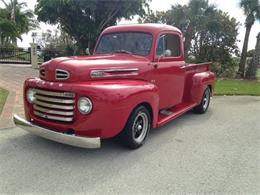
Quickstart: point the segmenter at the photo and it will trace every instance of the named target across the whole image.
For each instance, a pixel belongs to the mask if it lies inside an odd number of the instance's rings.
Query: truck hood
[[[146,73],[149,67],[151,67],[147,65],[150,63],[149,59],[144,57],[125,54],[115,54],[111,55],[81,56],[66,57],[62,57],[53,59],[45,63],[40,66],[40,78],[43,80],[55,82],[55,81],[70,82],[86,81],[93,80],[104,79],[123,78],[127,78],[144,79]]]

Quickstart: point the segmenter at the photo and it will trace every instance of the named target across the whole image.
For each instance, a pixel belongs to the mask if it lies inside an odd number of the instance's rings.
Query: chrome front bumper
[[[84,148],[100,148],[101,146],[101,142],[99,137],[93,138],[82,137],[73,135],[70,135],[53,131],[48,129],[43,128],[39,126],[33,124],[22,118],[17,115],[14,115],[13,118],[14,123],[19,127],[23,129],[28,132],[47,139],[61,143],[65,144],[79,147]]]

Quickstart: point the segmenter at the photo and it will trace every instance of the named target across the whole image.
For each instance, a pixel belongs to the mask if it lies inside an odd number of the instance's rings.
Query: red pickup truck
[[[157,24],[139,24],[133,25],[112,26],[104,30],[99,37],[92,56],[86,56],[62,57],[54,59],[42,64],[39,71],[39,78],[28,78],[24,84],[24,105],[26,120],[14,114],[14,121],[16,125],[29,132],[48,139],[67,144],[87,148],[100,148],[101,140],[117,136],[123,145],[133,149],[137,148],[143,145],[151,128],[157,128],[178,117],[188,111],[193,110],[198,113],[206,113],[214,87],[215,75],[211,72],[209,63],[197,64],[187,64],[184,60],[184,40],[182,32],[178,29],[172,26]]]

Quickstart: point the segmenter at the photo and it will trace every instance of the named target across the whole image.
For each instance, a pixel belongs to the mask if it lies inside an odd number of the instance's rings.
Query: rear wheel
[[[194,108],[194,112],[202,114],[206,112],[208,108],[210,103],[211,91],[209,87],[208,86],[205,90],[200,104]]]
[[[133,111],[124,129],[120,135],[119,137],[121,144],[131,149],[135,149],[138,148],[143,145],[149,132],[151,124],[151,119],[149,111],[144,106],[140,106]]]

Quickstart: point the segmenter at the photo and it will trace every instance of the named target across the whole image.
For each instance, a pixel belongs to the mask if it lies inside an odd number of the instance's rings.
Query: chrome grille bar
[[[65,70],[60,69],[56,69],[55,76],[56,74],[56,80],[65,80],[69,78],[70,76],[69,72]]]
[[[70,98],[74,98],[75,96],[75,94],[71,92],[58,92],[48,91],[37,89],[35,89],[36,93],[39,94],[50,96],[61,97]]]
[[[58,115],[67,116],[73,116],[74,114],[74,112],[73,111],[69,112],[68,111],[64,112],[65,111],[59,111],[45,108],[35,105],[33,106],[36,111],[39,111],[45,113]]]
[[[61,105],[53,104],[48,103],[37,100],[33,102],[37,105],[39,105],[44,107],[53,108],[65,110],[73,110],[74,108],[74,106],[65,105]]]
[[[41,113],[42,112],[34,111],[34,114],[43,118],[48,119],[60,121],[69,122],[73,121],[73,117],[62,117],[50,115]]]
[[[36,99],[48,102],[60,103],[65,104],[73,104],[74,102],[74,100],[70,99],[65,99],[53,98],[39,95],[35,95]]]
[[[45,70],[42,66],[42,68],[40,68],[39,73],[40,73],[40,77],[43,78],[45,77]]]
[[[36,94],[35,95],[35,100],[33,103],[33,114],[37,116],[47,120],[52,120],[62,122],[72,122],[74,118],[75,97],[75,93],[70,92],[48,91],[44,89],[35,89]]]

